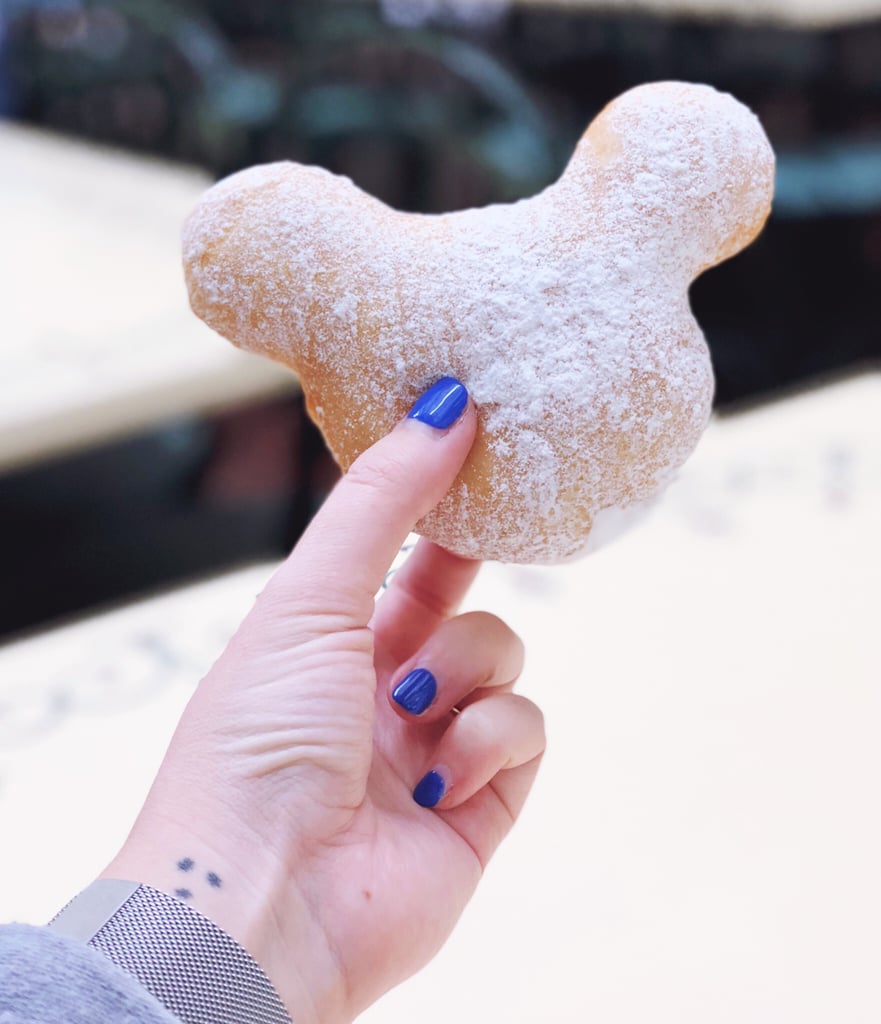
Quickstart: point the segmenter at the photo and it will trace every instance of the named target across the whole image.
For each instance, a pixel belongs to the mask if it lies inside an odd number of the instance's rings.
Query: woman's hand
[[[522,643],[499,619],[482,612],[453,617],[479,566],[422,540],[374,609],[374,598],[394,557],[416,522],[443,498],[472,445],[477,423],[463,386],[447,378],[424,395],[406,420],[360,458],[333,491],[289,558],[273,577],[222,656],[201,683],[185,712],[153,787],[126,845],[103,875],[145,882],[178,895],[212,918],[251,952],[277,987],[296,1024],[348,1022],[385,991],[417,970],[440,948],[473,892],[487,861],[516,818],[534,779],[544,744],[542,717],[535,705],[511,692],[523,660]]]

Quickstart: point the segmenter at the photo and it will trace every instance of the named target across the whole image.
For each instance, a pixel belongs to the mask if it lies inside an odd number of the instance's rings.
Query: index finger
[[[322,619],[327,629],[366,627],[373,613],[374,598],[393,559],[415,524],[441,500],[457,476],[473,443],[476,430],[476,413],[461,382],[445,377],[419,398],[406,418],[387,435],[360,456],[330,494],[293,551],[269,583],[265,595],[286,616],[299,614]]]

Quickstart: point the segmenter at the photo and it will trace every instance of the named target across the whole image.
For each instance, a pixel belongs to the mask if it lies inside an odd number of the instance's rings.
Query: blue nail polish
[[[436,679],[431,672],[425,669],[415,669],[408,674],[394,689],[392,696],[396,703],[409,713],[416,715],[422,714],[431,704],[435,698],[437,691]]]
[[[413,798],[418,805],[427,808],[433,808],[443,797],[446,789],[446,785],[442,776],[438,772],[431,770],[422,778],[413,791]]]
[[[443,377],[423,393],[410,410],[408,417],[425,423],[438,430],[444,430],[452,426],[464,413],[468,400],[467,388],[453,377]]]

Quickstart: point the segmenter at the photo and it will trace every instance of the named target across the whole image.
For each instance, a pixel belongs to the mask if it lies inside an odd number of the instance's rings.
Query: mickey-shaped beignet
[[[620,519],[658,493],[696,445],[710,415],[713,381],[708,351],[688,305],[688,286],[702,271],[739,251],[757,235],[770,211],[775,158],[758,120],[741,103],[706,86],[660,82],[630,90],[606,107],[586,131],[561,179],[536,196],[516,203],[439,215],[397,213],[344,179],[313,167],[280,162],[239,172],[210,189],[185,225],[184,263],[192,307],[203,320],[237,345],[282,360],[298,374],[311,414],[343,469],[396,423],[422,391],[443,375],[461,379],[477,406],[480,430],[468,462],[444,501],[417,529],[458,555],[515,562],[554,562],[579,553]]]

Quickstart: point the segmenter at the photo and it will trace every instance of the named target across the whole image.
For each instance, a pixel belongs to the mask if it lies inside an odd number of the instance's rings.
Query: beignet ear
[[[333,310],[352,294],[352,281],[339,269],[361,264],[368,266],[375,249],[376,219],[389,211],[380,202],[355,187],[351,181],[320,168],[279,161],[241,171],[211,186],[185,224],[183,235],[183,264],[192,309],[208,325],[241,347],[273,355],[300,373],[315,339],[312,335],[326,322],[333,327]],[[323,346],[348,343],[329,328],[319,340]],[[299,339],[292,348],[291,335]]]
[[[605,107],[582,138],[560,182],[593,180],[593,188],[603,193],[606,222],[609,230],[633,237],[635,251],[643,253],[647,264],[660,262],[664,274],[677,276],[687,285],[703,271],[740,251],[758,235],[771,210],[775,157],[758,118],[734,98],[704,85],[665,81],[631,89]]]

